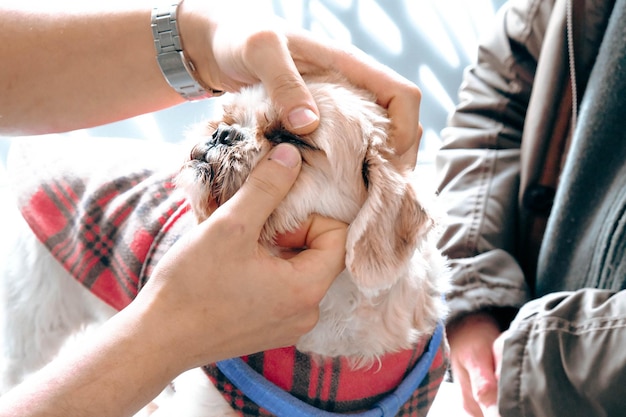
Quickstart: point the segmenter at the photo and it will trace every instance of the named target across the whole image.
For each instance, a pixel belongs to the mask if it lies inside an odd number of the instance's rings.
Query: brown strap
[[[556,189],[559,177],[571,136],[571,117],[573,109],[572,83],[568,82],[560,102],[556,120],[554,125],[542,171],[538,182],[540,185]]]
[[[564,90],[563,95],[560,101],[557,116],[540,176],[537,189],[551,191],[550,200],[554,196],[569,144],[571,135],[572,93],[571,82],[568,82]],[[530,220],[526,253],[526,257],[522,261],[529,284],[533,281],[536,268],[536,263],[547,223],[549,209],[544,212],[535,212]]]

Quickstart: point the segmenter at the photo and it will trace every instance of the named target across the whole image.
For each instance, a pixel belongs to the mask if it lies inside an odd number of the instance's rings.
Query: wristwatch
[[[158,63],[166,81],[183,97],[188,100],[195,100],[222,95],[224,91],[216,90],[203,84],[197,76],[194,64],[186,58],[182,47],[176,19],[179,2],[166,7],[155,7],[152,11],[151,24]]]

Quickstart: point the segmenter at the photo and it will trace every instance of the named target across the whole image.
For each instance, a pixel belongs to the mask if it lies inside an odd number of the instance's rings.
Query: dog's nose
[[[244,139],[243,133],[236,127],[228,125],[220,124],[212,136],[212,141],[219,144],[226,145],[231,145]]]

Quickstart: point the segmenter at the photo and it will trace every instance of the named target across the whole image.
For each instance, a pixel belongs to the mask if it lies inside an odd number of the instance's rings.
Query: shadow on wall
[[[457,101],[457,93],[462,77],[463,69],[474,60],[479,39],[483,32],[490,30],[495,13],[505,0],[305,0],[301,1],[273,0],[274,11],[293,22],[300,21],[301,26],[321,35],[343,42],[353,44],[415,83],[421,88],[423,95],[420,116],[424,129],[424,136],[421,145],[420,162],[430,162],[434,151],[439,148],[439,133],[446,123],[446,119]]]
[[[419,115],[424,129],[420,152],[420,164],[432,163],[434,152],[440,147],[439,134],[455,104],[463,70],[474,58],[479,37],[490,28],[495,12],[505,0],[256,0],[250,0],[251,10],[256,7],[271,8],[280,16],[317,34],[341,43],[351,43],[420,86],[423,96]],[[213,100],[205,100],[200,102],[183,104],[173,108],[99,127],[71,133],[83,136],[113,136],[173,142],[181,140],[187,127],[209,117],[212,111]],[[0,140],[0,156],[5,157],[8,140]]]

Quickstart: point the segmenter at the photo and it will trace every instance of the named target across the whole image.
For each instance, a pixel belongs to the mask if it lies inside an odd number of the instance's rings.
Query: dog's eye
[[[369,185],[370,181],[369,176],[370,169],[370,165],[368,161],[364,159],[362,166],[362,176],[366,189],[369,189]]]
[[[301,149],[312,150],[320,150],[316,147],[307,142],[301,137],[281,128],[281,129],[272,130],[267,134],[265,136],[271,143],[276,145],[282,143],[289,143]]]

